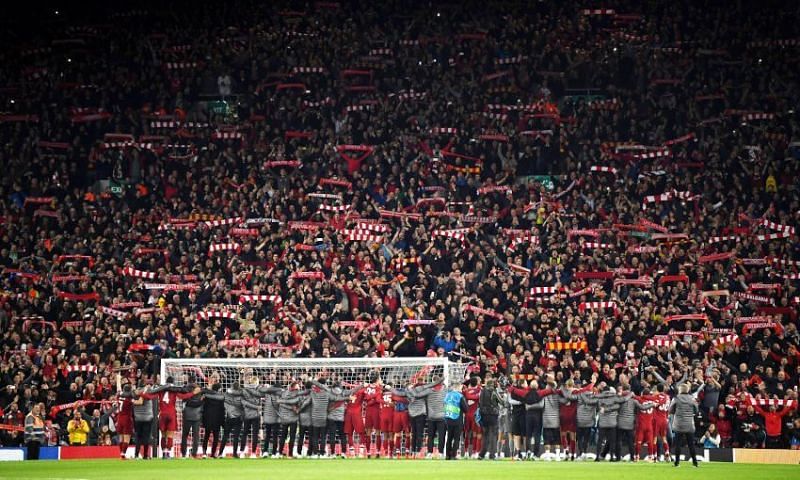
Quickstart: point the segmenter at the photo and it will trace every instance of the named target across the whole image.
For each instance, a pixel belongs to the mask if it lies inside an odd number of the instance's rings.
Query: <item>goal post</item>
[[[165,385],[167,377],[172,377],[176,385],[181,385],[191,382],[205,384],[216,378],[223,388],[230,387],[235,382],[245,383],[245,377],[256,375],[262,383],[268,383],[282,387],[287,386],[294,381],[332,376],[337,378],[344,384],[361,384],[369,382],[377,375],[383,383],[395,386],[406,386],[416,380],[429,381],[434,375],[443,378],[448,385],[462,382],[465,378],[467,368],[469,364],[453,362],[441,357],[406,357],[402,358],[293,358],[161,359],[160,372],[160,382]]]
[[[190,384],[206,387],[218,383],[222,391],[229,390],[236,382],[242,386],[258,384],[287,388],[292,384],[322,378],[352,388],[380,381],[395,388],[403,388],[415,383],[429,383],[440,377],[447,387],[458,386],[465,381],[469,364],[449,361],[446,357],[367,358],[257,358],[161,359],[160,370],[160,383],[165,384],[170,377],[175,386]],[[178,430],[173,455],[180,451],[179,442],[182,425],[182,401],[178,400],[177,411]],[[266,399],[262,399],[262,416]]]

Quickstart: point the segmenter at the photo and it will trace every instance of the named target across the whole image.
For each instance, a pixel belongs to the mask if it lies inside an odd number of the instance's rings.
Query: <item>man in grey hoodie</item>
[[[243,410],[242,401],[242,390],[239,382],[234,382],[231,388],[223,393],[225,413],[225,425],[224,432],[218,456],[221,456],[230,437],[232,436],[233,442],[233,458],[239,458],[239,443],[241,434]]]
[[[554,458],[560,460],[560,406],[568,401],[560,394],[552,394],[543,397],[544,405],[542,417],[542,422],[545,450],[541,458],[548,459]],[[552,375],[549,375],[546,382],[547,389],[555,391],[557,386],[555,379]]]
[[[339,382],[335,382],[328,391],[329,397],[328,416],[327,414],[328,422],[326,428],[327,432],[329,449],[331,455],[335,455],[335,448],[337,436],[338,436],[340,447],[340,454],[344,459],[347,443],[347,438],[345,434],[344,423],[345,415],[346,401],[358,393],[361,388],[355,388],[348,390],[344,390]]]
[[[192,388],[190,397],[185,394],[178,396],[183,400],[182,423],[181,456],[185,458],[187,453],[188,441],[188,437],[191,432],[192,439],[192,456],[196,457],[198,455],[200,436],[200,425],[203,418],[203,400],[200,387],[196,386],[192,380],[188,387]]]
[[[301,456],[304,443],[307,438],[310,438],[310,431],[312,423],[312,417],[311,413],[312,407],[312,401],[310,393],[312,386],[310,382],[305,382],[305,389],[300,391],[299,393],[301,400],[298,405],[299,415],[298,413],[299,427],[299,432],[297,440],[297,455]]]
[[[264,435],[262,449],[262,457],[267,457],[270,453],[270,445],[272,457],[280,454],[278,444],[280,429],[278,415],[278,408],[277,397],[282,391],[281,387],[273,386],[276,381],[276,377],[273,373],[268,380],[268,384],[254,389],[249,389],[253,399],[258,398],[257,402],[259,415],[256,418],[260,421],[262,410],[263,407]],[[253,438],[256,439],[260,428],[253,433]]]
[[[288,435],[289,441],[288,456],[292,458],[296,437],[297,427],[297,423],[299,415],[299,406],[303,399],[302,393],[297,383],[292,383],[288,389],[283,391],[277,399],[278,407],[278,418],[280,426],[280,432],[277,449],[281,454]]]
[[[598,421],[599,434],[596,449],[596,462],[600,461],[604,445],[607,444],[607,448],[612,450],[612,456],[612,461],[619,461],[618,452],[613,450],[616,450],[616,434],[618,413],[620,406],[625,400],[624,398],[619,396],[613,388],[609,386],[605,391],[585,400],[588,404],[597,406],[599,414]]]
[[[621,445],[624,443],[632,461],[635,459],[637,452],[634,451],[634,429],[638,410],[645,410],[654,406],[653,402],[647,402],[641,403],[633,397],[629,386],[623,385],[620,394],[625,400],[621,405],[618,413],[617,426],[617,434],[616,451],[621,455]]]
[[[434,443],[434,438],[438,437],[438,443],[440,450],[444,450],[445,433],[446,433],[444,418],[444,398],[446,394],[442,378],[438,376],[434,376],[431,383],[424,385],[419,385],[410,387],[408,392],[409,398],[414,398],[415,400],[424,399],[425,403],[425,411],[427,412],[428,438],[427,446],[428,450],[428,456],[432,455]],[[421,442],[421,432],[420,434],[420,444]],[[408,405],[410,410],[411,404]]]
[[[686,441],[694,467],[698,467],[696,456],[694,441],[695,425],[694,418],[698,413],[698,406],[694,396],[689,393],[689,385],[684,383],[678,387],[678,394],[672,401],[669,408],[669,412],[673,415],[672,425],[672,429],[675,434],[674,444],[673,444],[675,455],[674,465],[679,467],[682,444]]]
[[[331,391],[331,386],[327,385],[325,377],[315,381],[311,381],[311,438],[309,451],[309,455],[314,456],[324,455],[325,451],[326,429],[328,422],[328,411],[332,396]]]
[[[133,399],[133,413],[136,437],[136,446],[134,450],[141,458],[150,459],[150,445],[152,433],[152,424],[155,417],[154,412],[155,402],[147,396],[148,390],[145,386],[132,393]],[[140,448],[143,451],[139,454]]]
[[[411,453],[415,456],[420,453],[422,446],[422,440],[424,433],[427,411],[425,397],[416,395],[422,390],[423,386],[419,378],[417,382],[411,384],[404,391],[396,390],[391,391],[395,395],[404,395],[409,400],[408,409],[411,426]]]
[[[577,402],[576,422],[577,424],[577,449],[581,458],[584,458],[588,452],[589,443],[592,435],[591,432],[595,424],[597,413],[597,404],[590,401],[593,395],[591,391],[584,391],[580,392],[572,392],[567,395],[567,398]]]

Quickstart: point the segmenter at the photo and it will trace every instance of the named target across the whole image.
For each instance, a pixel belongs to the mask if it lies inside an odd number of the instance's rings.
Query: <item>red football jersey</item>
[[[364,395],[364,400],[366,403],[367,408],[378,408],[381,404],[383,395],[383,391],[382,387],[378,385],[371,384],[363,389]]]
[[[652,425],[655,414],[656,407],[652,407],[647,409],[639,410],[637,414],[637,425]]]
[[[158,394],[159,400],[159,411],[161,415],[169,413],[174,415],[176,412],[176,401],[178,398],[178,393],[167,390]]]
[[[654,419],[668,421],[669,407],[671,401],[669,396],[665,393],[659,393],[653,396],[653,400],[656,405],[654,412]]]
[[[387,415],[391,416],[394,411],[394,403],[392,394],[388,391],[384,391],[382,397],[380,406],[382,415]]]
[[[364,400],[365,393],[365,389],[362,388],[353,394],[353,399],[347,401],[346,408],[360,411],[362,407]]]
[[[576,401],[569,401],[560,405],[559,410],[560,421],[565,424],[568,423],[574,423],[577,418],[577,409],[578,405]]]
[[[468,406],[467,415],[474,415],[478,408],[481,389],[480,385],[475,387],[469,387],[464,391],[464,395],[466,402]]]
[[[130,418],[131,420],[133,417],[133,404],[131,398],[119,398],[119,406],[118,417]]]

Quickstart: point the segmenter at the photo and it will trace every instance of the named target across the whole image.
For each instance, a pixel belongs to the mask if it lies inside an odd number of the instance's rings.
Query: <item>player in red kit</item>
[[[383,394],[381,398],[380,413],[380,427],[383,443],[383,448],[380,453],[382,455],[391,457],[394,451],[393,428],[394,403],[392,399],[391,387],[386,385],[383,389]]]
[[[464,440],[465,438],[464,450],[466,455],[471,446],[472,455],[475,459],[481,450],[482,430],[475,420],[475,415],[477,411],[481,390],[481,381],[479,376],[472,376],[469,381],[467,387],[463,392],[468,408],[464,416]]]
[[[177,427],[177,422],[176,401],[179,399],[190,398],[193,392],[186,392],[184,388],[173,385],[174,379],[171,377],[167,377],[167,384],[157,387],[149,392],[140,396],[146,399],[158,399],[159,414],[158,419],[159,430],[161,434],[161,440],[162,458],[166,459],[170,457],[170,452],[173,446],[173,440]]]
[[[359,451],[355,450],[356,446],[364,443],[365,433],[362,411],[365,393],[365,389],[360,389],[352,395],[346,405],[344,425],[344,431],[347,437],[350,450],[354,456],[358,456]],[[356,443],[354,434],[358,434],[358,443]]]
[[[574,460],[576,451],[577,425],[577,401],[573,400],[569,400],[559,406],[560,428],[561,447],[565,453],[565,457]],[[565,387],[570,393],[579,394],[591,389],[593,385],[583,389],[575,389],[574,382],[571,378],[566,381]]]
[[[666,394],[664,385],[659,384],[656,388],[658,392],[648,397],[642,396],[643,400],[655,402],[656,406],[653,413],[653,442],[654,446],[651,450],[657,451],[655,445],[659,437],[662,441],[663,449],[663,455],[657,459],[660,461],[671,461],[669,449],[669,445],[667,439],[668,423],[669,407],[671,400],[668,394]]]
[[[131,436],[133,432],[134,421],[133,416],[133,398],[131,385],[127,384],[123,387],[121,384],[121,376],[118,372],[116,380],[118,396],[119,400],[117,416],[115,421],[116,431],[119,436],[120,459],[124,459],[128,448]]]
[[[635,454],[632,460],[634,461],[638,460],[643,443],[647,443],[648,447],[648,460],[657,458],[657,445],[654,430],[655,407],[644,409],[638,411],[637,416],[635,442]],[[645,398],[652,398],[651,393],[649,389],[644,389],[640,398],[636,399],[643,403]]]
[[[371,452],[372,440],[372,436],[375,435],[376,441],[376,456],[382,446],[380,435],[380,413],[383,394],[382,384],[380,378],[375,377],[372,382],[364,388],[364,400],[366,405],[365,412],[366,444],[367,456],[369,459]]]
[[[410,426],[411,424],[408,409],[408,399],[405,389],[396,389],[391,391],[392,399],[394,406],[392,425],[392,430],[394,433],[394,443],[398,451],[398,455],[410,455],[411,448],[410,447]],[[401,450],[401,443],[404,444]]]

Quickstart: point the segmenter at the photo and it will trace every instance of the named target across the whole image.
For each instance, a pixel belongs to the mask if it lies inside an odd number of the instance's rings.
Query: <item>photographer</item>
[[[763,448],[766,435],[764,431],[764,421],[762,417],[757,414],[753,405],[748,405],[746,409],[745,414],[738,422],[737,435],[737,440],[740,447],[745,448]]]

